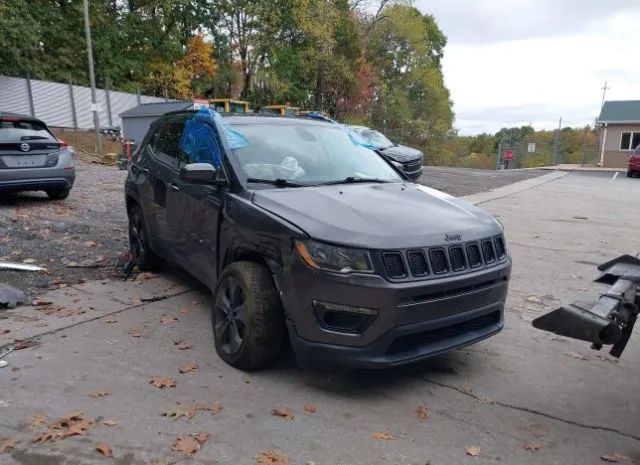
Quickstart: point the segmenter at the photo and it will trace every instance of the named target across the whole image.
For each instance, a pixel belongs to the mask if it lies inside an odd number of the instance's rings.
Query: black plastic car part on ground
[[[384,156],[354,144],[345,131],[330,123],[302,118],[236,116],[207,122],[212,139],[204,145],[222,155],[222,164],[216,168],[206,159],[212,155],[199,150],[187,154],[179,148],[186,120],[193,118],[193,111],[167,114],[153,125],[131,161],[125,186],[126,203],[132,226],[129,231],[132,254],[145,269],[162,257],[175,261],[208,286],[214,294],[212,314],[215,343],[219,356],[235,367],[251,370],[269,365],[276,358],[286,333],[302,366],[326,364],[354,367],[384,368],[412,362],[482,340],[501,331],[511,265],[501,225],[489,214],[447,194],[405,181]],[[246,142],[233,149],[225,134],[230,130]]]

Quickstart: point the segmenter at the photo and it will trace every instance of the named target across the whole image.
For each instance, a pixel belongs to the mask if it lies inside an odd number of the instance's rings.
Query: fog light
[[[313,300],[312,303],[314,308],[321,308],[325,310],[332,311],[351,313],[374,316],[378,314],[378,310],[364,307],[353,306],[349,305],[324,302]]]

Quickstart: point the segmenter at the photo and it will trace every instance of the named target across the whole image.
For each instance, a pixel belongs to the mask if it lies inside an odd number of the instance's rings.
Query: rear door
[[[0,116],[0,170],[18,170],[34,168],[56,167],[58,160],[57,152],[61,150],[61,144],[42,122],[31,118],[7,117]]]

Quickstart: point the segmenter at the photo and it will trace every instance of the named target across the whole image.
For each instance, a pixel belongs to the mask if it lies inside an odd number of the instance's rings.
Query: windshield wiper
[[[365,178],[350,176],[342,180],[332,181],[321,183],[320,185],[348,184],[353,183],[389,183],[393,181],[376,178]]]
[[[246,182],[256,183],[260,183],[269,184],[273,185],[277,187],[305,187],[309,185],[305,184],[299,183],[280,178],[274,179],[276,180],[270,179],[248,178]]]

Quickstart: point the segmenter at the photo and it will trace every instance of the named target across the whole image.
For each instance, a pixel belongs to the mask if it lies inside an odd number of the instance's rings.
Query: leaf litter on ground
[[[285,407],[281,407],[283,408],[273,408],[271,412],[273,414],[272,415],[285,418],[288,420],[293,420],[295,417],[294,413],[289,409]]]
[[[153,384],[155,387],[159,388],[176,387],[177,384],[175,379],[168,377],[153,376],[149,378],[149,384]]]
[[[256,465],[289,465],[288,459],[276,450],[268,450],[263,452],[262,452],[256,456]]]

